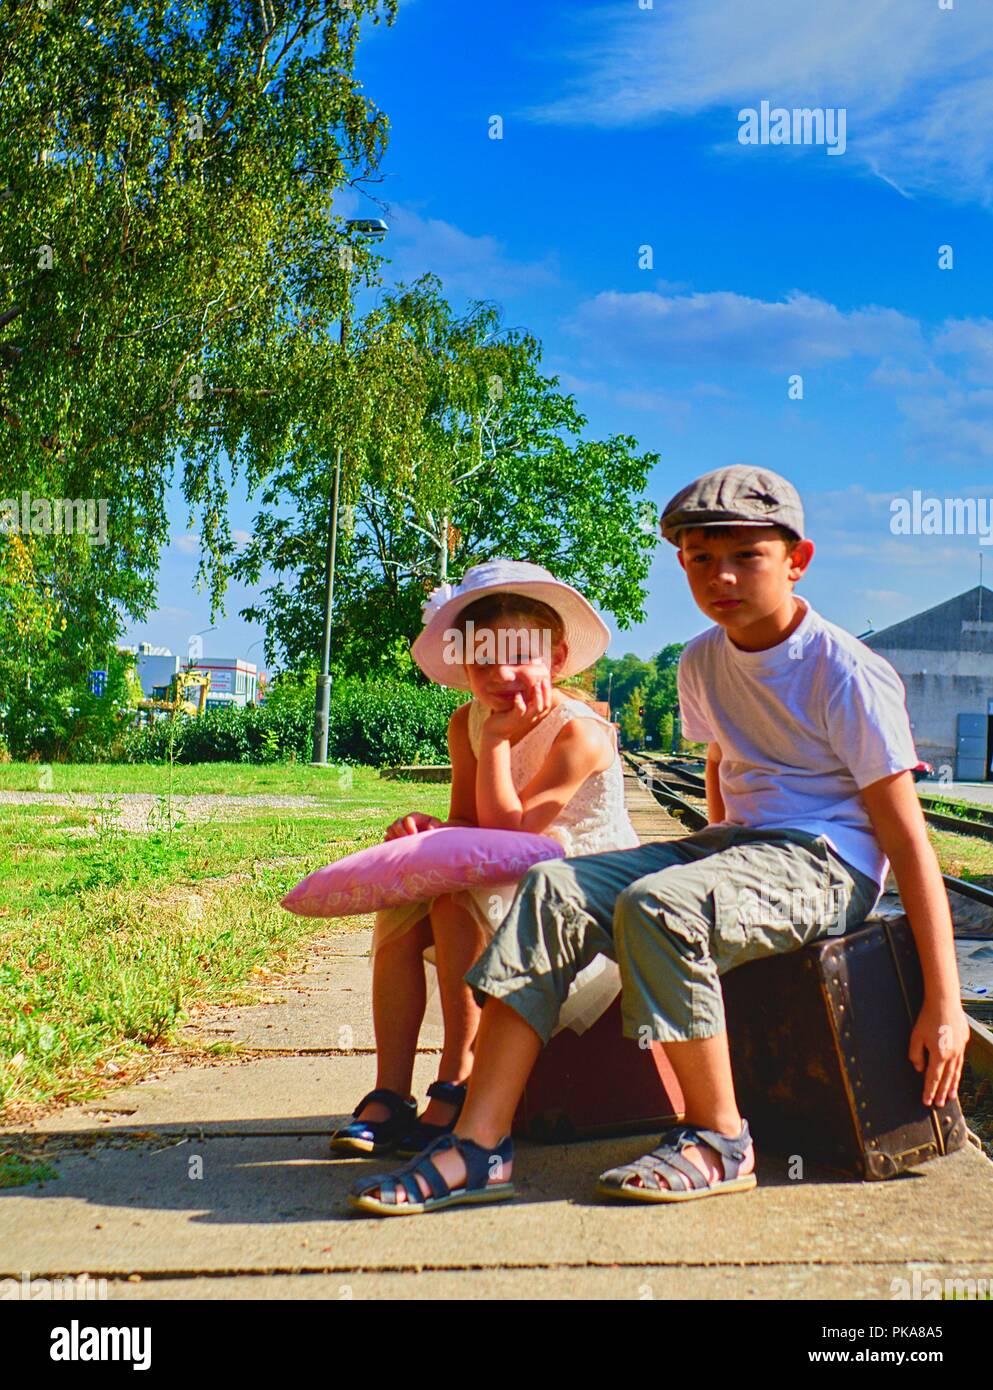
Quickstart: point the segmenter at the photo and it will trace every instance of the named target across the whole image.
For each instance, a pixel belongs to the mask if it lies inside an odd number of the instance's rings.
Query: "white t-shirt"
[[[724,824],[763,828],[793,828],[824,836],[839,857],[883,885],[889,865],[874,835],[858,790],[888,775],[914,767],[918,761],[908,718],[903,683],[892,665],[856,638],[822,617],[803,599],[806,611],[799,627],[779,645],[757,652],[737,648],[717,624],[686,644],[677,671],[683,733],[692,741],[716,742],[720,746],[719,785],[725,808]]]

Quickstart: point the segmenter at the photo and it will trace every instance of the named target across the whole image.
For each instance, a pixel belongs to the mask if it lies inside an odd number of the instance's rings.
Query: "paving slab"
[[[935,781],[926,780],[916,785],[919,792],[924,798],[960,800],[982,806],[993,805],[993,783],[954,782],[942,783]]]
[[[98,1101],[61,1110],[28,1124],[4,1126],[0,1134],[7,1142],[44,1140],[53,1151],[63,1140],[68,1147],[87,1135],[101,1141],[104,1135],[154,1131],[161,1136],[203,1135],[328,1133],[350,1116],[358,1100],[374,1085],[376,1061],[372,1053],[334,1056],[283,1056],[179,1068],[158,1079],[115,1090]],[[422,1099],[437,1073],[437,1055],[426,1054],[415,1060],[414,1091]]]
[[[322,938],[319,946],[310,950],[300,970],[274,981],[267,982],[260,1002],[233,1006],[214,1005],[198,1010],[180,1032],[182,1038],[208,1044],[222,1042],[259,1049],[301,1050],[326,1049],[342,1051],[375,1049],[375,1039],[370,1006],[371,968],[369,957],[371,930],[352,933],[336,932]],[[442,1019],[436,990],[431,994],[419,1044],[422,1049],[438,1049],[443,1043]]]
[[[106,1281],[107,1301],[214,1300],[294,1300],[344,1301],[365,1299],[417,1301],[628,1300],[889,1300],[918,1278],[957,1281],[959,1298],[985,1288],[978,1280],[990,1278],[987,1265],[893,1263],[874,1265],[833,1266],[817,1264],[712,1266],[576,1266],[547,1269],[481,1269],[392,1271],[186,1278],[148,1278]]]
[[[716,1266],[811,1264],[845,1266],[915,1262],[984,1266],[993,1277],[993,1184],[988,1160],[973,1146],[892,1181],[862,1184],[811,1170],[802,1183],[790,1180],[785,1159],[760,1154],[756,1190],[674,1207],[624,1205],[599,1198],[592,1189],[598,1172],[643,1153],[647,1140],[638,1137],[562,1146],[519,1145],[515,1169],[518,1200],[490,1207],[460,1208],[428,1218],[374,1219],[353,1214],[343,1200],[355,1177],[383,1170],[383,1161],[330,1157],[324,1134],[152,1139],[137,1146],[100,1145],[56,1156],[57,1179],[0,1193],[0,1273],[9,1277],[26,1270],[38,1275],[81,1270],[96,1275],[228,1273],[611,1265]]]
[[[373,1049],[375,1042],[370,1003],[371,977],[368,961],[349,957],[330,958],[325,968],[269,986],[263,1002],[231,1007],[215,1007],[196,1016],[181,1031],[182,1038],[204,1043],[227,1042],[240,1046],[299,1050],[319,1048],[336,1050]],[[421,1046],[440,1047],[443,1034],[438,1024],[428,1018],[422,1031]]]
[[[321,937],[309,945],[302,974],[326,957],[353,956],[368,958],[370,951],[372,936],[372,927],[346,929],[330,929],[324,932]],[[372,921],[367,915],[353,920]]]
[[[643,842],[654,842],[677,838],[688,833],[681,823],[665,811],[640,781],[632,767],[624,764],[624,782],[625,804],[633,826]]]

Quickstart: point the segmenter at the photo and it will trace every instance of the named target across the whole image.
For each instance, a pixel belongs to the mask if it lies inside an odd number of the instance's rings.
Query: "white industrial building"
[[[993,590],[977,586],[929,609],[861,639],[893,665],[900,675],[907,690],[907,704],[919,757],[938,768],[949,767],[956,781],[993,781]]]
[[[201,659],[191,664],[194,669],[211,673],[211,682],[207,702],[207,708],[217,708],[230,704],[244,705],[257,703],[258,673],[255,664],[240,658],[225,658],[211,657]]]
[[[214,657],[182,662],[178,654],[174,654],[166,647],[140,642],[137,646],[121,647],[120,651],[131,651],[136,657],[136,669],[145,698],[165,698],[173,676],[182,668],[210,672],[211,681],[206,708],[218,708],[230,704],[242,706],[258,702],[258,673],[255,664],[239,658],[222,658]]]
[[[153,645],[147,642],[141,642],[136,646],[122,646],[118,649],[123,652],[130,652],[136,656],[136,670],[145,699],[164,698],[173,676],[180,669],[180,658],[166,647]]]

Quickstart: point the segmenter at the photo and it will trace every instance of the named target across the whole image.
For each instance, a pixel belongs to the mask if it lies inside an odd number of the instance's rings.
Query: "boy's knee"
[[[652,893],[643,885],[637,882],[619,892],[615,902],[613,923],[615,938],[631,926],[643,925],[654,917],[658,918],[659,899],[657,893]]]
[[[560,941],[564,927],[575,920],[581,909],[576,900],[575,878],[564,860],[556,859],[534,865],[522,876],[512,906],[496,934],[495,942],[512,939],[517,943],[514,949],[533,950],[538,943],[543,943],[542,950],[558,954]]]
[[[570,877],[565,867],[565,861],[560,859],[542,861],[528,869],[520,881],[519,892],[521,896],[527,895],[542,899],[550,897],[557,898],[563,897]]]
[[[640,881],[629,886],[618,895],[614,910],[614,937],[616,942],[626,937],[629,942],[639,936],[665,936],[685,940],[697,936],[704,926],[701,916],[699,899],[692,895],[680,890],[680,885],[674,879],[662,892],[659,886]]]
[[[531,866],[526,872],[524,876],[525,881],[529,881],[537,884],[544,882],[553,882],[562,877],[563,870],[565,865],[565,860],[560,857],[539,862]]]

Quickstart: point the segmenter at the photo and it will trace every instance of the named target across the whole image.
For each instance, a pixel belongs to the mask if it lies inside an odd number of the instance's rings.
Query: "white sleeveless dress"
[[[570,718],[591,718],[607,726],[615,740],[615,757],[605,770],[590,775],[543,833],[559,842],[569,857],[637,847],[641,843],[624,805],[623,773],[613,726],[585,702],[566,696],[540,723],[511,748],[511,773],[515,790],[520,792],[532,779],[548,756],[552,744]],[[600,955],[578,975],[561,1012],[556,1032],[567,1026],[580,1034],[596,1021],[620,992],[620,978],[616,963]],[[488,942],[508,912],[520,880],[465,889],[452,895],[453,901],[472,914]],[[433,898],[377,912],[372,947],[373,956],[385,940],[410,928],[428,913]],[[468,737],[474,754],[479,754],[481,728],[490,710],[475,698],[471,702],[468,719]],[[433,947],[425,951],[427,961],[433,964]]]

